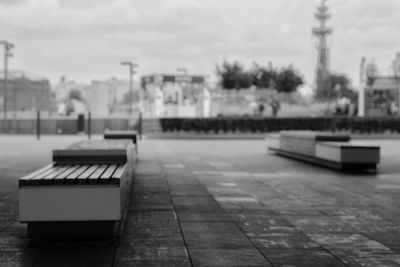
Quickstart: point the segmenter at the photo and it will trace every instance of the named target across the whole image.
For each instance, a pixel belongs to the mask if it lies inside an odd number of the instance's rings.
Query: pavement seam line
[[[216,203],[216,204],[221,210],[222,211],[231,218],[231,221],[238,229],[250,243],[255,249],[255,250],[259,252],[262,257],[265,258],[268,263],[272,266],[274,266],[270,260],[265,256],[255,244],[252,240],[249,239],[249,238],[242,230],[238,225],[236,221],[234,221],[230,214],[225,211],[215,199],[214,197],[204,185],[200,181],[196,175],[191,172],[191,174],[197,182],[199,186],[203,187],[203,189],[205,189],[208,195],[212,200],[212,201]]]
[[[322,245],[317,242],[311,238],[310,237],[307,233],[303,231],[286,219],[285,216],[278,213],[276,213],[272,208],[272,210],[284,220],[298,232],[301,233],[306,236],[309,240],[310,241],[315,244],[324,251],[326,252],[334,258],[335,258],[345,266],[349,266],[347,263],[338,256],[327,249]],[[268,208],[267,204],[266,206],[261,200],[260,204]],[[282,193],[271,188],[273,190],[280,194]],[[254,196],[252,197],[258,197],[256,196],[252,195]],[[269,185],[268,187],[270,187]]]
[[[191,267],[194,267],[191,255],[189,251],[188,245],[184,235],[181,223],[178,216],[177,215],[176,210],[173,199],[172,197],[169,183],[166,177],[165,170],[165,168],[160,159],[160,154],[158,149],[155,149],[156,154],[157,152],[158,158],[158,163],[161,168],[161,177],[165,180],[167,187],[168,193],[173,209],[174,215],[178,224],[179,229],[184,245],[185,251],[189,261]]]
[[[225,211],[216,200],[214,197],[203,184],[199,181],[197,177],[195,175],[195,179],[198,181],[199,185],[203,187],[207,192],[212,200],[213,201],[217,204],[220,209],[231,218],[231,221],[238,229],[256,250],[257,251],[264,257],[271,266],[275,266],[274,265],[261,251],[256,245],[247,235],[241,228],[228,212]]]
[[[183,240],[185,248],[185,251],[189,260],[191,266],[193,267],[193,263],[189,250],[187,242],[184,235],[181,223],[178,216],[177,215],[173,199],[171,193],[168,180],[167,181],[166,176],[163,168],[162,172],[162,176],[165,180],[168,188],[168,193],[170,200],[172,204],[174,216],[178,224],[179,230]]]
[[[234,219],[226,210],[221,207],[221,206],[211,193],[209,191],[205,185],[198,179],[197,175],[195,175],[192,171],[192,175],[196,180],[200,186],[204,188],[212,199],[218,206],[222,211],[230,217],[232,222],[239,230],[245,237],[254,247],[271,265],[271,266],[275,266],[268,258],[268,257],[264,255],[255,243],[251,240]],[[338,260],[340,262],[345,266],[350,266],[347,264],[340,258],[336,255],[332,253],[321,245],[310,238],[307,234],[303,232],[298,230],[298,228],[289,221],[283,216],[282,215],[282,219],[283,219],[297,231],[305,235],[308,239],[330,255],[334,258]],[[258,201],[262,206],[266,206],[267,207],[263,202]],[[257,198],[258,197],[253,195],[253,197]],[[214,168],[213,166],[210,167]]]

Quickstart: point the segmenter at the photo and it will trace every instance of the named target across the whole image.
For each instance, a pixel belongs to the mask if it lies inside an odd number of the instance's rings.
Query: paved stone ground
[[[24,236],[26,227],[17,222],[17,180],[20,175],[44,164],[49,160],[45,155],[56,144],[72,142],[68,139],[45,140],[33,145],[26,140],[21,149],[0,152],[0,266],[400,266],[400,203],[398,199],[400,190],[400,141],[368,141],[382,146],[382,163],[377,174],[345,174],[269,154],[263,141],[220,141],[146,140],[140,143],[140,158],[133,192],[123,234],[118,242],[85,240],[72,242],[58,241],[41,244],[32,244]],[[15,148],[1,136],[0,145]]]

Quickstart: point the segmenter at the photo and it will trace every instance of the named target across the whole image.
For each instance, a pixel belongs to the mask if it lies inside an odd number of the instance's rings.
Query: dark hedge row
[[[282,130],[303,130],[326,131],[338,131],[345,130],[357,133],[381,133],[387,131],[400,133],[400,119],[387,117],[366,118],[348,117],[329,117],[307,118],[301,118],[166,118],[160,119],[161,128],[163,132],[186,132],[209,133],[257,133],[274,132]]]

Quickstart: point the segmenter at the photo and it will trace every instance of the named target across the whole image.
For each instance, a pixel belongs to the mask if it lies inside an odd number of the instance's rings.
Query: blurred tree
[[[237,61],[232,62],[224,61],[221,66],[217,65],[216,69],[216,73],[219,79],[219,82],[222,88],[228,90],[235,89],[237,90],[250,88],[252,86],[253,82],[252,76],[249,72],[245,71],[243,65]]]
[[[284,95],[288,95],[296,91],[299,86],[303,84],[303,80],[301,76],[298,71],[291,66],[278,70],[274,69],[271,63],[269,63],[268,67],[261,67],[255,62],[251,71],[253,78],[253,84],[259,89],[270,89],[268,90],[259,90],[260,94],[259,99],[260,102],[268,102],[271,107],[272,112],[272,116],[276,117],[278,112],[280,109],[280,101],[277,95],[278,93],[282,93]],[[267,94],[267,92],[271,90],[276,94]],[[262,91],[265,93],[261,93]]]
[[[265,107],[265,103],[269,103],[273,112],[272,116],[276,116],[280,108],[280,104],[276,96],[278,93],[289,94],[295,92],[299,86],[303,84],[303,79],[299,72],[291,66],[277,70],[269,62],[268,67],[262,66],[255,62],[250,70],[245,70],[242,64],[237,61],[232,62],[224,61],[221,66],[216,66],[216,72],[221,88],[229,90],[235,89],[237,90],[249,88],[254,85],[257,89],[257,98],[259,110],[258,109],[259,115],[263,113]]]
[[[339,97],[347,97],[353,100],[357,95],[357,93],[351,89],[351,82],[347,75],[338,73],[330,73],[326,80],[325,90],[317,90],[315,93],[315,98],[322,101],[331,101]]]
[[[278,74],[273,68],[271,63],[270,62],[268,67],[263,67],[261,66],[257,63],[253,63],[253,67],[250,71],[252,78],[253,85],[254,85],[259,89],[267,89],[274,88],[276,84],[276,78]]]
[[[374,59],[373,61],[367,64],[366,69],[367,85],[372,86],[376,78],[379,74],[379,70],[376,64]]]
[[[346,97],[353,101],[357,100],[357,93],[351,89],[351,84],[350,80],[347,75],[341,74],[330,74],[329,79],[329,89],[333,92],[331,96],[335,99],[342,97]]]
[[[290,67],[284,68],[277,74],[275,78],[276,88],[278,92],[291,93],[296,91],[299,86],[303,84],[303,80],[301,76],[297,70],[295,70],[292,66],[288,66]]]

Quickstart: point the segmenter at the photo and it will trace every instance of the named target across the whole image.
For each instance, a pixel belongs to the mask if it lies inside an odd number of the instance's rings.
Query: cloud
[[[62,74],[87,81],[125,74],[118,61],[129,59],[140,62],[139,72],[173,72],[178,67],[185,67],[196,72],[212,74],[216,63],[220,63],[225,58],[242,60],[246,64],[256,61],[264,65],[270,61],[279,66],[293,63],[306,77],[308,82],[312,82],[316,60],[315,38],[311,36],[311,28],[317,25],[313,15],[319,0],[181,0],[84,0],[26,0],[0,2],[0,22],[3,38],[14,42],[16,46],[11,65],[17,68],[39,73],[54,79]],[[400,38],[397,28],[400,23],[400,0],[329,0],[328,4],[332,13],[332,17],[328,24],[334,28],[334,33],[330,40],[332,69],[348,73],[353,77],[357,76],[359,59],[363,56],[374,57],[383,62],[390,61],[397,49]]]
[[[7,6],[19,5],[24,3],[28,1],[26,0],[2,0],[1,2],[0,0],[0,5]]]

